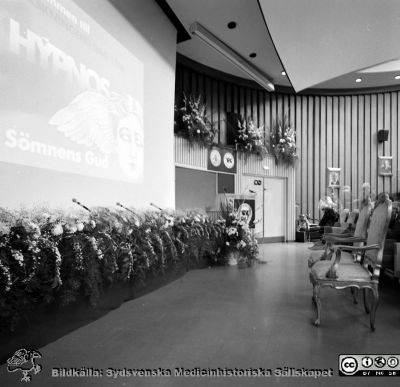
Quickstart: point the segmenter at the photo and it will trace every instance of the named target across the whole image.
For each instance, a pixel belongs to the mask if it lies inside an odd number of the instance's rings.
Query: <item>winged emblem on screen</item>
[[[141,105],[130,95],[111,93],[109,97],[94,91],[84,91],[78,95],[66,106],[58,110],[49,120],[49,124],[56,126],[58,131],[62,133],[69,139],[77,144],[84,146],[90,149],[96,149],[104,155],[116,154],[122,171],[126,176],[133,179],[140,177],[143,171],[143,113]]]

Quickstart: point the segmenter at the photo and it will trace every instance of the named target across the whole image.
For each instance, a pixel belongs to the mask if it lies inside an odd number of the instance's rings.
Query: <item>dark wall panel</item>
[[[296,203],[299,207],[298,212],[308,213],[314,218],[320,218],[318,206],[319,199],[330,192],[326,184],[327,167],[341,167],[341,186],[348,186],[349,191],[339,192],[339,201],[347,207],[353,208],[357,207],[357,200],[362,193],[364,183],[369,184],[374,195],[384,190],[393,194],[400,191],[398,176],[400,159],[397,155],[400,144],[398,125],[400,121],[400,104],[399,91],[347,95],[301,95],[281,93],[270,93],[248,82],[199,67],[178,62],[176,92],[201,93],[205,97],[208,111],[219,131],[215,141],[226,145],[227,133],[226,112],[233,112],[252,119],[259,126],[264,126],[265,136],[269,140],[269,129],[276,119],[288,115],[296,130],[296,140],[299,158],[296,164]],[[378,156],[393,156],[393,175],[386,177],[378,176],[377,164]],[[379,129],[389,129],[389,138],[387,142],[377,143],[377,133]]]
[[[205,210],[214,206],[216,198],[216,173],[198,170],[178,167],[176,167],[176,194],[175,205],[177,209],[192,209],[197,208]]]

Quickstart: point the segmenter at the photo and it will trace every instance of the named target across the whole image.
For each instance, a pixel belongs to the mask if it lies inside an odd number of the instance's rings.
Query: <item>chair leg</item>
[[[353,287],[349,288],[351,289],[351,293],[353,297],[353,300],[354,304],[358,304],[358,289]]]
[[[368,288],[364,288],[363,290],[364,304],[365,311],[368,315],[369,314],[371,310],[369,305],[368,302]]]
[[[378,306],[379,300],[379,296],[377,287],[373,287],[375,288],[371,288],[371,289],[373,296],[374,301],[373,302],[372,309],[371,307],[370,322],[371,330],[374,331],[375,331],[375,319],[376,311]]]
[[[313,300],[316,307],[317,315],[317,317],[314,323],[315,326],[319,326],[320,324],[320,323],[321,303],[319,293],[320,295],[320,285],[316,284],[314,284],[313,289]]]

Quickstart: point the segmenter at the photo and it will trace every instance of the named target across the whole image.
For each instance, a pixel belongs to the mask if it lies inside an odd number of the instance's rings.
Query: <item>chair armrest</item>
[[[357,246],[339,245],[335,245],[335,250],[344,250],[348,251],[365,253],[365,251],[369,250],[378,249],[382,246],[379,244],[372,244],[374,245],[362,246]]]
[[[327,242],[333,243],[337,242],[342,243],[349,243],[366,242],[366,239],[361,237],[356,237],[352,235],[340,234],[342,235],[330,235],[324,236],[324,240]]]
[[[326,234],[336,234],[347,233],[351,232],[348,227],[342,227],[328,226],[324,226],[324,230]]]
[[[331,265],[326,274],[326,277],[334,279],[338,278],[337,273],[337,269],[339,265],[341,257],[341,253],[343,250],[347,251],[356,252],[360,252],[363,256],[367,250],[380,249],[380,244],[372,244],[374,245],[362,246],[358,247],[358,246],[336,245],[334,247],[335,258],[333,263]]]

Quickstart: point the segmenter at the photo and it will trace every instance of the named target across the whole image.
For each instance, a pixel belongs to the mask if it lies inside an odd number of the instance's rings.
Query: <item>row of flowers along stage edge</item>
[[[122,211],[102,207],[82,212],[50,211],[44,208],[16,211],[0,210],[0,330],[12,330],[23,316],[37,306],[53,303],[64,305],[74,302],[80,294],[86,296],[92,306],[96,305],[103,291],[115,282],[126,281],[133,284],[143,284],[147,275],[161,275],[168,269],[187,267],[189,263],[207,259],[209,264],[226,264],[228,251],[241,250],[243,259],[249,264],[255,259],[258,251],[256,242],[249,231],[235,213],[229,216],[229,224],[223,219],[212,221],[206,216],[195,212],[183,215],[176,212],[144,212],[139,215],[131,210]],[[236,232],[231,228],[236,226]]]

